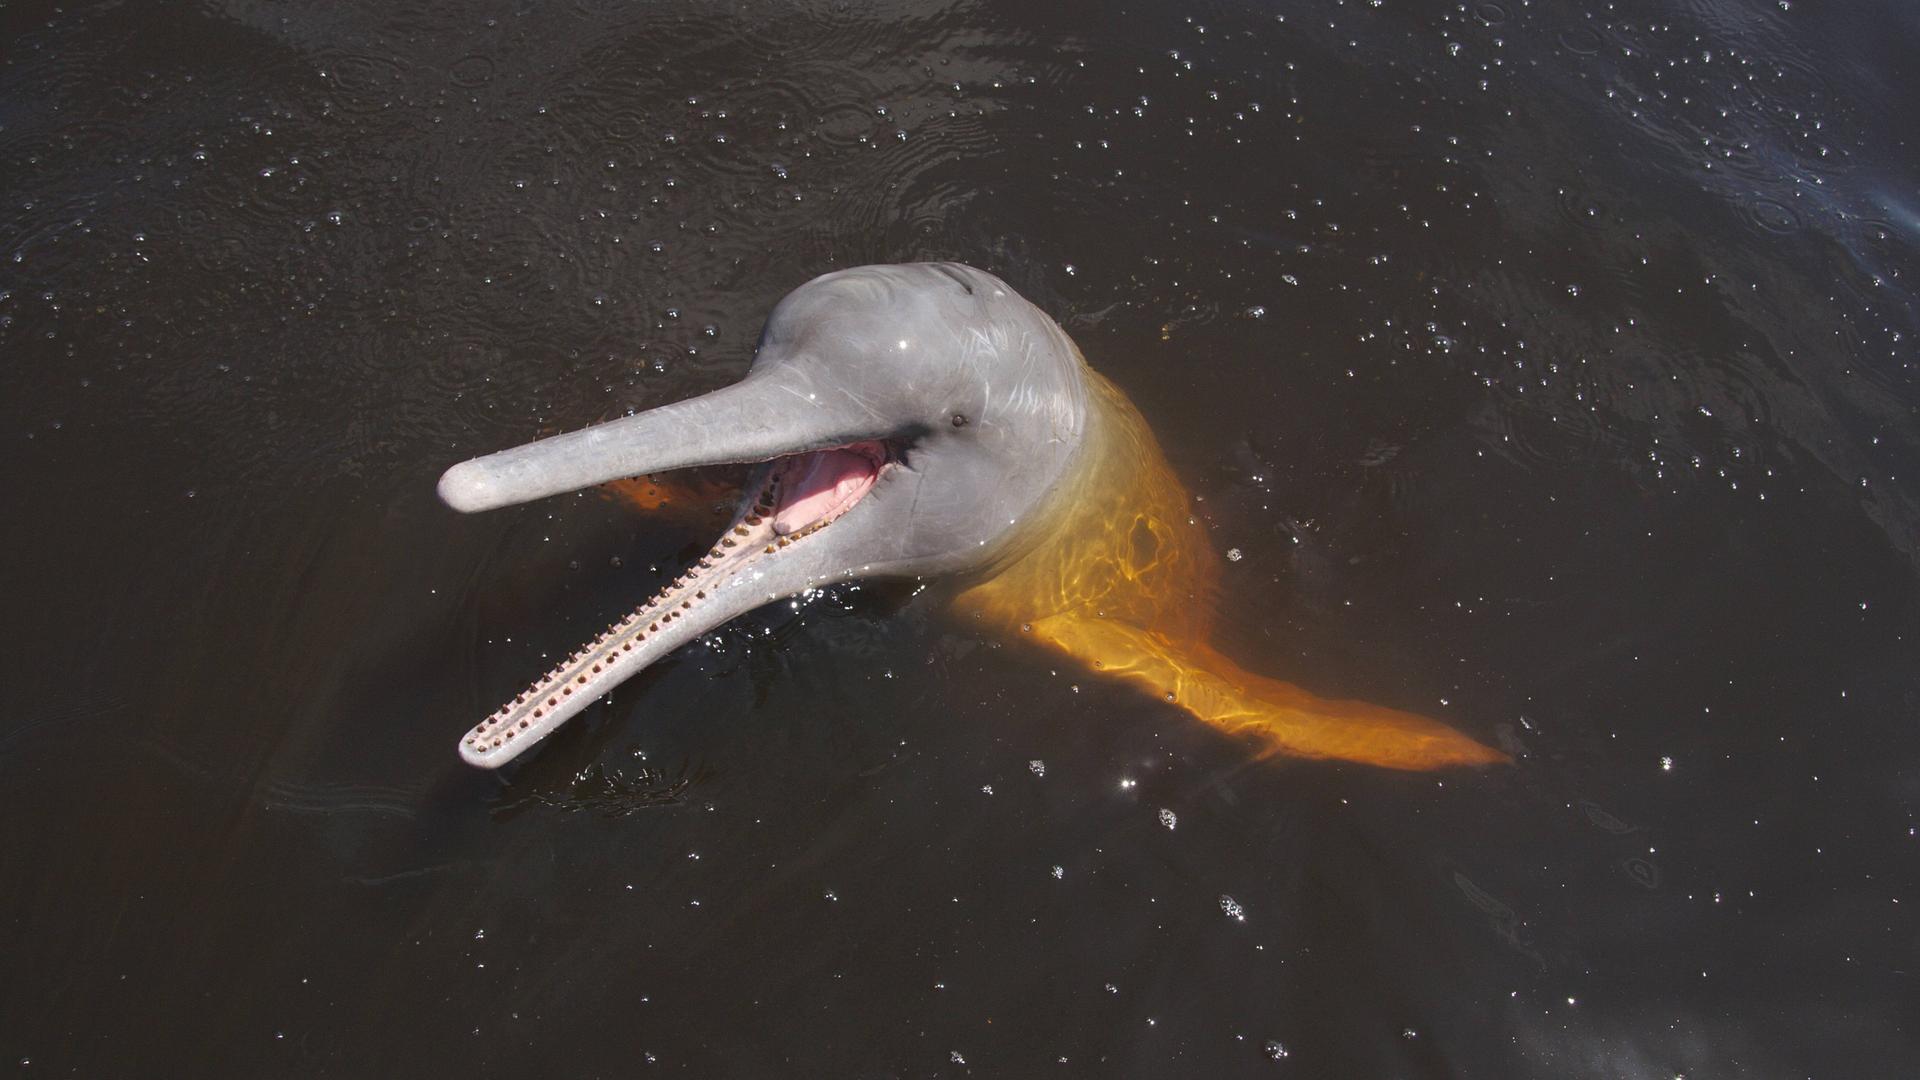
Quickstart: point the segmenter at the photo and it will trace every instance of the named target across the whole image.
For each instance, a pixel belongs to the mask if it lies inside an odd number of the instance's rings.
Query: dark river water
[[[0,675],[0,1076],[703,1076],[1900,1077],[1920,1070],[1920,385],[1915,385],[1920,11],[1902,0],[1135,3],[258,2],[22,3],[0,6]],[[1150,420],[1224,561],[1221,648],[1264,674],[1437,717],[1515,756],[1512,766],[1427,774],[1257,756],[1169,704],[947,617],[939,589],[851,585],[753,614],[646,673],[502,774],[469,769],[454,752],[466,728],[701,551],[714,531],[589,492],[468,518],[440,505],[433,483],[453,461],[722,386],[744,373],[770,305],[808,277],[847,265],[935,258],[991,269],[1056,318]]]

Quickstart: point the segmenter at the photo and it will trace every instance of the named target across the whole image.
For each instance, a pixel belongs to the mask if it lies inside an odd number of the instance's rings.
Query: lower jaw
[[[723,624],[730,615],[708,618],[720,587],[825,528],[855,508],[870,493],[892,458],[883,444],[874,443],[820,452],[831,453],[852,449],[874,465],[844,498],[829,499],[825,511],[813,519],[785,522],[786,532],[775,526],[782,509],[792,509],[782,486],[800,478],[811,464],[803,454],[766,468],[758,490],[748,497],[716,545],[634,611],[560,663],[462,737],[460,755],[471,764],[492,768],[507,763],[620,683],[687,642]]]

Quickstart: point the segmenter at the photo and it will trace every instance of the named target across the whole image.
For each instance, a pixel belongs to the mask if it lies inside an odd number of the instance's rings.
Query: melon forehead
[[[904,266],[864,267],[819,277],[796,289],[771,312],[754,365],[757,375],[779,371],[804,386],[811,402],[838,395],[854,400],[870,414],[902,426],[940,425],[956,414],[978,420],[985,407],[1077,398],[1078,360],[1070,344],[1045,315],[988,274],[942,263]]]
[[[864,353],[900,352],[928,348],[949,348],[964,338],[967,327],[978,322],[982,313],[976,296],[945,275],[891,267],[845,271],[813,280],[797,289],[777,307],[769,319],[762,344],[822,350],[849,349]]]

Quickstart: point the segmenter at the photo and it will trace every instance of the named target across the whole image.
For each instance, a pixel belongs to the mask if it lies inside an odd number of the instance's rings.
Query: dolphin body
[[[1221,730],[1249,735],[1266,751],[1414,769],[1502,762],[1505,756],[1425,717],[1357,702],[1328,700],[1243,669],[1206,643],[1214,611],[1218,562],[1191,514],[1187,498],[1137,409],[1086,363],[1060,326],[996,277],[963,264],[937,263],[858,267],[815,278],[786,296],[769,316],[754,363],[743,381],[705,395],[454,465],[438,482],[442,501],[464,513],[496,508],[625,478],[702,465],[757,462],[736,515],[714,547],[667,586],[464,735],[458,752],[470,764],[493,769],[515,758],[613,687],[685,643],[769,601],[850,578],[958,578],[958,610],[1045,645],[1176,703]]]

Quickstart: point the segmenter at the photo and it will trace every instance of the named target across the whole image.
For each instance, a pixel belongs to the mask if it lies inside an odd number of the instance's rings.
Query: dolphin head
[[[1017,554],[1028,523],[1069,469],[1087,422],[1087,384],[1078,350],[1052,320],[991,274],[957,263],[859,267],[826,275],[795,289],[771,312],[750,371],[740,383],[693,399],[458,464],[444,473],[437,490],[447,505],[467,513],[515,504],[616,479],[702,465],[757,462],[734,520],[709,552],[654,596],[463,736],[459,752],[470,764],[495,768],[517,756],[598,697],[675,648],[764,603],[850,578],[935,576],[988,570]]]

